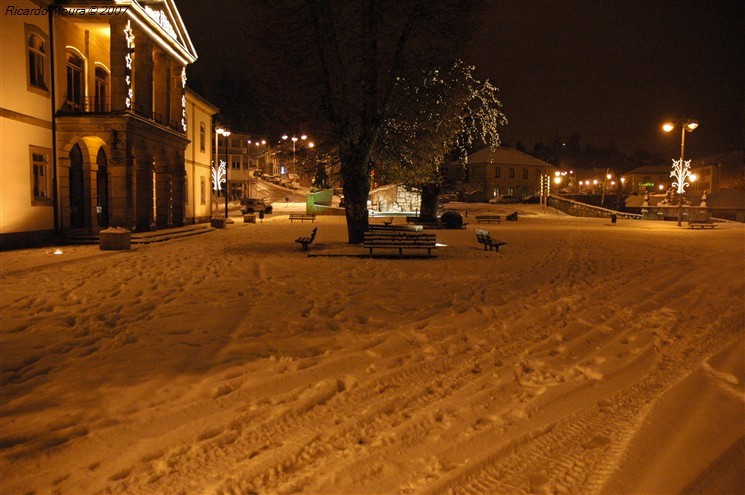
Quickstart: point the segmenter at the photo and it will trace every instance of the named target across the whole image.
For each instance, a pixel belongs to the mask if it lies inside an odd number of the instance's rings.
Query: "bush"
[[[463,218],[458,212],[448,211],[443,213],[440,219],[443,224],[445,224],[446,228],[457,229],[462,227],[463,223]]]

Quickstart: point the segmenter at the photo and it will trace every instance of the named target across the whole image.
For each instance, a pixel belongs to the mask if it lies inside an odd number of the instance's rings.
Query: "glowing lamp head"
[[[300,138],[303,140],[306,140],[307,139],[307,135],[302,134]]]
[[[294,142],[298,141],[298,138],[293,136],[293,137],[290,139]]]
[[[698,126],[699,125],[697,121],[690,121],[686,123],[686,129],[689,133],[690,132],[696,129]]]
[[[612,175],[611,174],[607,174],[606,177],[606,179],[610,180],[612,177]]]
[[[554,178],[554,183],[556,184],[560,184],[562,182],[562,178],[559,176],[558,176]]]
[[[598,184],[598,180],[596,179],[594,180],[593,181],[593,185],[597,185]]]
[[[662,129],[666,132],[671,132],[674,128],[675,127],[674,124],[670,123],[665,123],[664,125],[663,123]]]
[[[283,140],[287,140],[288,139],[288,135],[284,134],[286,135],[282,135],[281,137]]]
[[[691,174],[690,173],[689,178],[691,182],[695,182],[697,179],[697,175],[695,174]]]
[[[660,191],[664,190],[664,185],[662,184],[661,183],[658,187],[658,188]]]
[[[308,145],[309,148],[312,148],[316,145],[312,142],[309,142]]]

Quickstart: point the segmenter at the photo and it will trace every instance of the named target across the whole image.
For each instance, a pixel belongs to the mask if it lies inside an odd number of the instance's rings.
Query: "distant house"
[[[667,191],[671,184],[672,179],[670,178],[671,165],[645,165],[634,169],[624,174],[625,182],[625,191],[634,194],[641,194]]]
[[[513,148],[500,147],[496,149],[486,147],[468,156],[467,163],[455,162],[448,164],[446,174],[447,180],[453,189],[463,196],[464,200],[471,202],[483,202],[495,197],[510,196],[519,198],[540,194],[541,175],[553,175],[556,169],[553,165]]]

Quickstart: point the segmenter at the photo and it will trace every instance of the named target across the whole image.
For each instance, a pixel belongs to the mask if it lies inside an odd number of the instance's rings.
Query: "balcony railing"
[[[99,98],[93,97],[85,97],[82,102],[78,102],[66,100],[59,112],[64,115],[94,114],[107,113],[111,113],[111,101],[110,97]],[[184,133],[181,123],[173,120],[164,119],[160,113],[144,109],[142,105],[138,105],[132,101],[131,111],[140,116],[161,125],[166,126],[180,133]]]
[[[111,110],[111,102],[109,97],[85,97],[79,102],[70,100],[66,100],[61,110],[64,113],[74,114],[89,113],[109,113]]]

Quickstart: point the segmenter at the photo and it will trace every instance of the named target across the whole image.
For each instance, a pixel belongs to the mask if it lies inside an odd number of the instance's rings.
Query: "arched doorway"
[[[70,209],[70,224],[72,229],[80,229],[85,228],[85,209],[84,186],[83,157],[81,149],[79,145],[75,144],[70,152],[70,174],[69,179]]]
[[[103,148],[100,148],[97,155],[97,204],[98,226],[101,228],[107,228],[109,225],[109,218],[108,177],[107,158]]]

